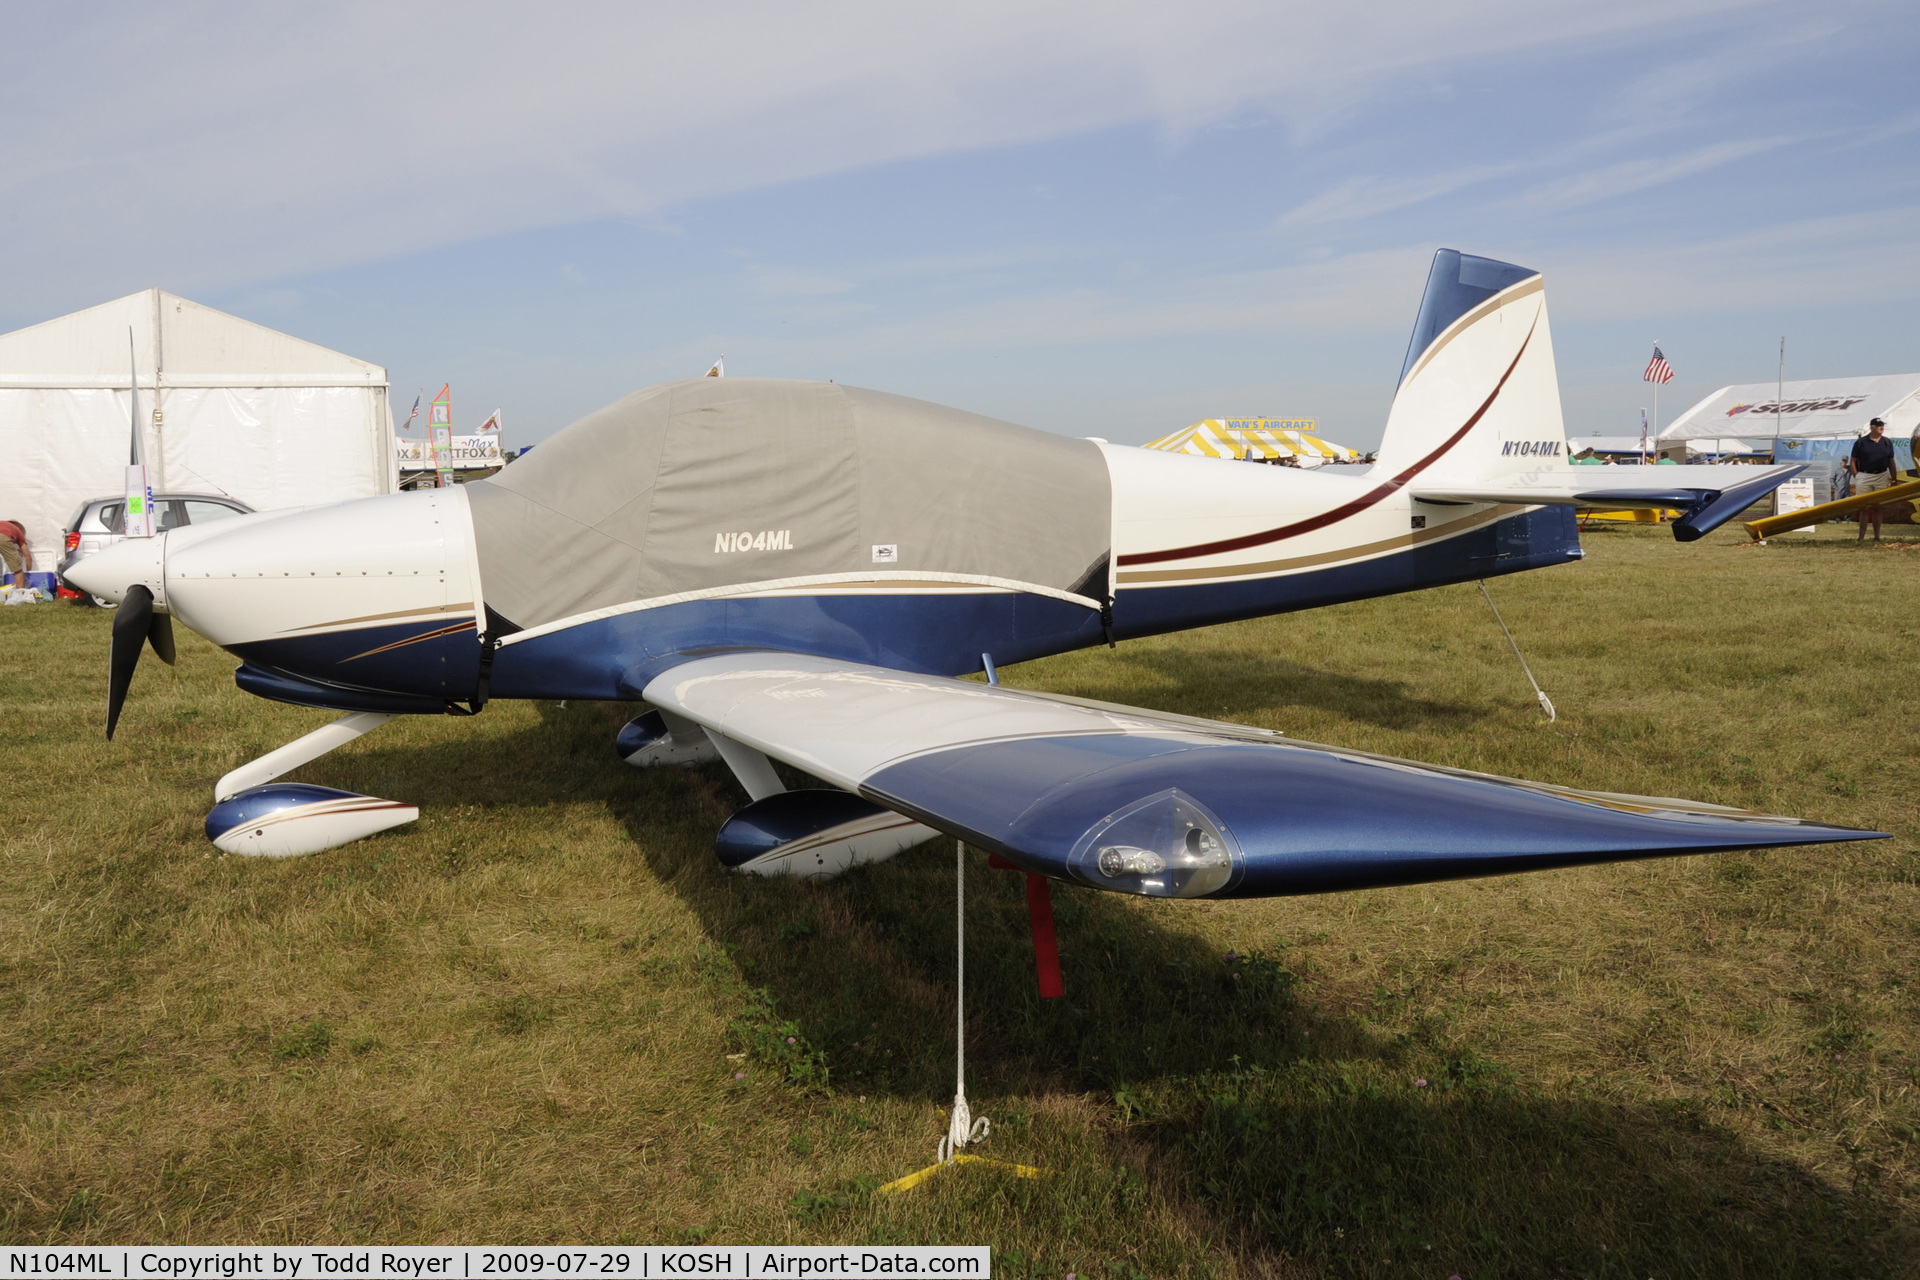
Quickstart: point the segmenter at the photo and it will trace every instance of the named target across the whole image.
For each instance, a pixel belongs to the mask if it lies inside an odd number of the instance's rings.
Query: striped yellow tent
[[[1355,451],[1312,435],[1316,422],[1310,419],[1239,418],[1205,420],[1143,446],[1150,449],[1232,459],[1294,457],[1311,466],[1334,460],[1355,461],[1359,456]]]

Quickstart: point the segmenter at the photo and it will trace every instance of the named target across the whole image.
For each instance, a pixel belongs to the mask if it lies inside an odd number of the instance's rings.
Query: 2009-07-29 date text
[[[603,1252],[596,1255],[586,1251],[560,1253],[550,1257],[541,1252],[528,1252],[482,1252],[480,1274],[511,1276],[540,1275],[549,1270],[561,1275],[591,1275],[626,1274],[631,1264],[630,1254]]]

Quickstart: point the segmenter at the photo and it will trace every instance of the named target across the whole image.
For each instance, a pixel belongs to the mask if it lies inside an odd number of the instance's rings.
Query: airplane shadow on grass
[[[1920,1224],[1876,1194],[1868,1178],[1846,1191],[1759,1151],[1690,1104],[1626,1105],[1530,1087],[1472,1048],[1384,1035],[1314,1008],[1311,987],[1287,968],[1284,947],[1229,958],[1191,928],[1193,904],[1139,901],[1056,883],[1053,892],[1067,996],[1038,997],[1021,875],[993,870],[971,849],[966,863],[969,1097],[990,1114],[993,1100],[1088,1091],[1112,1101],[1111,1163],[1150,1170],[1157,1192],[1189,1201],[1225,1230],[1244,1258],[1318,1257],[1336,1273],[1370,1274],[1372,1263],[1346,1268],[1341,1258],[1436,1259],[1425,1247],[1470,1242],[1474,1263],[1435,1274],[1893,1275],[1920,1244]],[[736,1050],[772,1045],[771,1065],[826,1066],[833,1089],[947,1104],[953,1084],[954,842],[942,839],[823,886],[725,875],[704,840],[660,842],[657,817],[663,804],[706,809],[714,827],[742,796],[723,768],[635,776],[614,804],[657,873],[680,891],[758,994],[736,1032]],[[819,785],[789,770],[788,785]]]
[[[1022,876],[993,870],[972,850],[966,867],[969,1096],[984,1113],[1018,1113],[1036,1095],[1091,1095],[1107,1106],[1107,1162],[1143,1173],[1153,1194],[1188,1207],[1257,1274],[1270,1267],[1366,1276],[1392,1269],[1378,1260],[1434,1264],[1438,1275],[1895,1275],[1920,1249],[1920,1222],[1878,1190],[1868,1169],[1843,1188],[1755,1148],[1690,1102],[1624,1103],[1523,1082],[1469,1045],[1382,1033],[1314,1006],[1311,985],[1287,969],[1285,947],[1228,958],[1192,928],[1194,904],[1143,901],[1057,884],[1053,892],[1067,996],[1047,1002],[1037,995]],[[637,853],[725,949],[734,1045],[799,1086],[946,1105],[953,1087],[954,843],[943,839],[823,885],[727,875],[713,857],[711,835],[745,797],[723,767],[632,771],[608,747],[627,707],[585,714],[542,704],[538,751],[512,755],[545,762],[517,780],[519,803],[602,798],[631,834]],[[988,1182],[982,1194],[1043,1199],[1066,1193],[1049,1183]],[[448,744],[447,795],[427,803],[459,803],[464,749]],[[819,785],[784,768],[789,785]]]
[[[1283,657],[1236,651],[1187,651],[1131,646],[1114,654],[1114,661],[1147,677],[1139,684],[1128,687],[1122,700],[1144,708],[1241,720],[1254,708],[1281,710],[1298,707],[1314,708],[1385,728],[1408,729],[1429,721],[1469,722],[1493,714],[1491,706],[1431,699],[1411,694],[1407,682],[1347,675],[1310,667]],[[1058,691],[1105,701],[1116,701],[1112,681],[1088,681],[1083,687],[1063,688]]]

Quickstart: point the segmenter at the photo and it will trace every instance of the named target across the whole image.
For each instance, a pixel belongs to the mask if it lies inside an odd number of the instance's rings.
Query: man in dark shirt
[[[1869,434],[1856,440],[1849,461],[1849,470],[1853,477],[1853,493],[1857,495],[1889,488],[1894,482],[1894,445],[1884,438],[1885,420],[1876,417],[1871,420]],[[1859,540],[1864,540],[1868,519],[1871,515],[1875,541],[1882,540],[1882,513],[1879,505],[1860,509],[1857,515]]]

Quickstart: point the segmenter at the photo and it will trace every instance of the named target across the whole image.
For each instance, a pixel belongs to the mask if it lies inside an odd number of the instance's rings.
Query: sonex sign
[[[1757,403],[1736,403],[1725,411],[1725,417],[1733,418],[1745,415],[1794,415],[1818,412],[1844,412],[1869,399],[1866,395],[1845,396],[1815,396]]]

